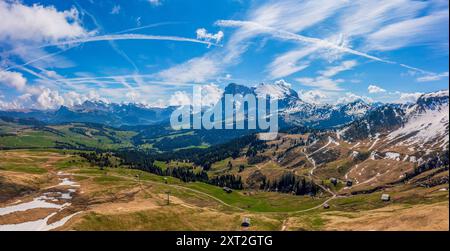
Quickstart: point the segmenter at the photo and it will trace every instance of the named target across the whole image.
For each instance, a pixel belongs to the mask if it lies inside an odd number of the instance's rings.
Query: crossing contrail
[[[401,67],[412,70],[418,71],[425,74],[434,74],[434,73],[401,63],[391,61],[384,59],[362,52],[346,47],[334,44],[334,43],[321,39],[309,37],[286,31],[277,29],[270,27],[264,26],[258,23],[249,21],[229,20],[220,20],[215,23],[221,27],[242,27],[252,29],[260,32],[269,34],[275,37],[280,38],[286,40],[292,40],[307,43],[314,44],[321,47],[325,48],[334,49],[342,52],[351,54],[367,58],[372,60],[389,64],[398,65]]]
[[[174,36],[145,35],[143,34],[114,34],[112,35],[102,35],[61,41],[52,43],[48,43],[34,48],[38,48],[39,49],[58,46],[73,45],[75,47],[81,44],[94,42],[105,41],[130,40],[156,40],[169,41],[188,42],[193,43],[204,44],[208,46],[217,46],[222,47],[220,45],[206,41],[190,38]],[[72,47],[67,49],[67,48],[60,51],[37,58],[24,63],[22,66],[25,66],[43,59],[57,55],[62,53],[74,47]],[[0,70],[1,72],[12,69],[18,66],[12,66]],[[9,53],[13,52],[18,49],[14,49],[8,52]]]
[[[207,41],[198,40],[198,39],[189,38],[174,36],[147,35],[141,34],[119,34],[115,35],[106,35],[94,36],[62,41],[45,44],[37,48],[42,48],[67,45],[76,44],[95,42],[102,41],[108,41],[129,40],[158,40],[171,41],[186,42],[204,44],[210,46],[221,46]]]

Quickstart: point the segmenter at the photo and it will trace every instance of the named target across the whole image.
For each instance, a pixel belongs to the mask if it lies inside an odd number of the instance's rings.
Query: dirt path
[[[207,197],[212,199],[221,204],[228,207],[235,209],[239,211],[252,213],[271,214],[278,214],[281,212],[260,212],[252,211],[229,204],[222,200],[218,198],[204,192],[190,188],[178,185],[171,184],[163,184],[171,187],[193,192]],[[336,195],[327,200],[321,204],[311,208],[302,210],[285,212],[286,213],[295,213],[293,214],[307,212],[317,209],[321,208],[324,205],[333,199],[337,197]],[[110,175],[112,176],[125,179],[132,181],[142,182],[150,184],[153,184],[160,185],[164,183],[159,182],[143,180],[138,181],[134,178],[128,176],[116,175]]]

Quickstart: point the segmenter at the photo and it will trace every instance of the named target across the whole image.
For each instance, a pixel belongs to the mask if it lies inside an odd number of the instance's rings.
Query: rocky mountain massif
[[[268,95],[272,98],[278,100],[278,104],[280,111],[280,117],[289,124],[296,125],[304,125],[317,128],[329,128],[345,124],[363,116],[376,105],[372,104],[368,104],[361,100],[346,104],[330,105],[318,105],[308,103],[300,99],[298,93],[290,88],[290,86],[284,83],[271,84],[261,84],[253,88],[235,84],[228,85],[224,90],[224,94],[240,94],[244,96],[247,94],[252,94],[259,97],[264,97]],[[57,110],[0,111],[0,116],[20,118],[32,118],[47,123],[65,123],[76,122],[95,123],[118,127],[123,126],[152,125],[169,121],[171,113],[178,107],[155,108],[136,104],[117,104],[113,103],[109,104],[99,101],[86,101],[85,103],[71,107],[62,106]]]

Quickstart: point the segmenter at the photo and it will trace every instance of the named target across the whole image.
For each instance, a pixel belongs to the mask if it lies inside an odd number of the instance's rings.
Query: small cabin
[[[243,227],[250,227],[251,225],[251,223],[249,222],[251,222],[249,218],[244,218],[241,225]]]
[[[352,187],[353,185],[353,181],[351,180],[347,180],[346,183],[347,187]]]
[[[385,202],[389,202],[391,199],[391,198],[389,194],[384,194],[381,196],[381,200]]]
[[[229,194],[233,192],[233,190],[231,188],[225,187],[222,189],[227,193]]]
[[[338,181],[336,178],[330,178],[330,183],[332,183],[335,187],[337,185]]]

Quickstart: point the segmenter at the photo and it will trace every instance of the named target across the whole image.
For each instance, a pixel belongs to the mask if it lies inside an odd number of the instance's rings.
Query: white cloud
[[[153,6],[158,6],[162,5],[162,0],[148,0],[149,3]]]
[[[373,94],[378,93],[382,93],[386,92],[386,90],[380,87],[373,85],[369,85],[368,90],[369,93]]]
[[[275,79],[289,76],[297,72],[301,71],[305,69],[309,66],[309,61],[302,62],[298,62],[302,59],[314,52],[319,48],[315,46],[310,46],[308,47],[302,47],[297,50],[292,50],[286,53],[279,56],[267,67],[270,74],[271,78]]]
[[[121,9],[121,6],[119,5],[114,5],[110,13],[111,14],[119,14]]]
[[[345,44],[337,44],[327,40],[311,37],[301,35],[284,30],[278,29],[272,27],[264,26],[258,23],[247,21],[225,20],[219,20],[216,24],[223,27],[240,27],[246,29],[252,30],[260,34],[267,34],[273,37],[281,40],[292,41],[309,44],[316,45],[323,49],[333,51],[333,54],[340,53],[344,53],[351,54],[373,60],[388,63],[393,63],[360,51],[355,50],[345,46]]]
[[[398,102],[401,103],[415,103],[418,99],[419,97],[423,95],[423,93],[417,92],[415,93],[399,93],[400,95]]]
[[[353,3],[339,21],[339,32],[349,37],[366,35],[379,29],[384,25],[390,22],[400,21],[406,19],[415,17],[419,11],[426,7],[426,3],[420,1],[402,0],[367,0],[363,1],[354,1]]]
[[[49,88],[44,88],[40,91],[42,92],[37,96],[36,101],[37,108],[46,109],[56,109],[63,105],[64,105],[65,102],[63,97],[59,95],[58,91],[54,90],[50,90]]]
[[[340,72],[347,71],[351,69],[357,65],[357,62],[354,60],[349,60],[347,61],[343,61],[340,65],[327,68],[325,71],[321,71],[319,72],[322,76],[327,77],[332,77],[340,73]]]
[[[448,10],[431,13],[426,16],[415,18],[388,25],[377,31],[369,35],[367,39],[367,49],[383,51],[387,51],[409,46],[428,45],[436,45],[440,47],[447,46],[448,50],[448,29],[449,17]]]
[[[268,26],[293,32],[299,32],[321,22],[329,17],[338,10],[346,6],[349,1],[343,0],[337,0],[333,1],[325,0],[303,1],[293,0],[283,0],[285,1],[274,0],[262,5],[252,12],[249,19],[254,22],[259,23],[264,26]]]
[[[64,11],[58,11],[54,6],[44,6],[37,4],[31,6],[27,6],[19,2],[10,2],[0,1],[0,15],[3,19],[0,23],[0,40],[9,41],[13,43],[16,41],[53,42],[62,39],[68,39],[86,36],[88,33],[81,25],[78,15],[78,11],[74,8]]]
[[[224,90],[223,90],[216,85],[214,84],[211,84],[207,85],[202,85],[202,106],[212,107],[213,106],[217,104],[218,102],[222,97]]]
[[[165,70],[157,74],[157,76],[167,82],[180,83],[203,83],[217,75],[220,69],[216,61],[208,58],[195,58],[183,64],[175,66],[171,68]]]
[[[212,107],[217,104],[222,97],[224,91],[215,84],[210,84],[206,85],[201,85],[202,107]],[[192,105],[193,101],[192,102],[192,97],[193,93],[188,94],[186,91],[176,91],[171,97],[168,105],[173,106],[181,106]]]
[[[129,91],[125,96],[132,102],[134,103],[138,101],[141,96],[140,93],[139,93],[136,91]]]
[[[347,93],[345,93],[345,95],[339,98],[337,101],[338,104],[344,104],[354,102],[358,100],[361,100],[368,103],[372,103],[374,101],[370,98],[365,96],[360,96],[356,94],[349,92]]]
[[[216,43],[220,43],[224,36],[224,32],[220,31],[215,34],[210,33],[209,34],[207,30],[203,28],[199,28],[196,32],[197,36],[197,39],[201,40],[208,41],[208,42],[212,40],[216,42]]]
[[[361,49],[352,49],[352,39],[358,39],[357,45],[362,41],[368,41],[364,44],[371,44],[371,40],[366,37],[374,35],[373,41],[377,41],[375,33],[386,27],[415,17],[425,8],[433,4],[421,1],[401,0],[385,0],[377,1],[373,0],[359,1],[322,1],[306,1],[302,2],[290,0],[270,1],[250,13],[248,21],[228,20],[220,20],[215,23],[219,26],[240,28],[233,36],[240,36],[229,41],[237,40],[234,44],[235,49],[242,54],[249,48],[241,44],[247,40],[262,35],[284,41],[296,42],[302,46],[290,51],[285,54],[293,56],[284,64],[279,57],[267,67],[271,77],[284,77],[302,70],[306,67],[306,62],[298,63],[301,58],[316,56],[313,58],[308,58],[308,62],[314,59],[324,59],[331,61],[341,58],[343,54],[351,54],[368,59],[390,64],[396,64],[402,67],[410,69],[414,68],[408,65],[387,60],[366,53],[367,48]],[[321,24],[331,17],[336,17],[338,25],[333,35],[326,31],[315,37],[304,36],[299,33],[308,28],[318,26],[317,30],[321,31]],[[294,57],[296,51],[306,47],[304,45],[316,46],[320,48],[310,53],[313,55],[301,55]],[[441,37],[434,36],[435,40],[448,41],[448,32],[441,32]],[[442,22],[440,27],[425,27],[429,30],[440,31],[448,30],[442,27]],[[414,32],[409,32],[410,36],[414,36]],[[425,28],[417,26],[417,30]],[[410,45],[402,42],[403,46]],[[448,12],[442,11],[448,16]],[[415,68],[415,69],[423,72],[425,71]]]
[[[305,86],[315,87],[321,90],[330,91],[339,91],[344,90],[338,85],[345,81],[342,79],[332,79],[331,77],[335,76],[341,72],[349,70],[357,65],[357,62],[354,60],[349,60],[347,61],[343,61],[340,65],[329,67],[325,70],[318,72],[319,76],[312,78],[308,77],[300,78],[295,79],[301,84]]]
[[[299,83],[305,86],[313,87],[317,88],[321,90],[332,91],[341,91],[342,89],[343,88],[339,87],[339,83],[341,83],[344,81],[341,79],[334,80],[321,76],[314,78],[300,78],[296,79]]]
[[[3,84],[7,86],[12,87],[20,91],[24,89],[26,85],[27,81],[27,80],[21,73],[10,71],[0,71],[0,84]]]
[[[440,80],[444,78],[448,78],[449,76],[449,72],[442,72],[444,73],[436,74],[428,74],[428,75],[417,78],[417,81],[420,82],[429,82],[436,81]]]
[[[328,97],[328,96],[325,92],[318,90],[313,90],[309,91],[301,91],[299,94],[300,98],[304,101],[308,103],[319,104],[324,102]]]
[[[96,91],[92,90],[88,92],[83,94],[72,91],[65,93],[61,93],[57,90],[46,87],[41,86],[37,87],[33,86],[26,89],[28,93],[25,93],[8,102],[0,100],[0,109],[5,110],[18,109],[22,109],[29,108],[42,110],[57,109],[62,106],[72,107],[83,103],[88,100],[93,101],[102,101],[108,103],[107,99],[101,97]]]
[[[192,103],[191,97],[185,92],[183,91],[178,91],[174,94],[172,95],[169,101],[169,105],[172,106],[184,106],[191,105]]]

